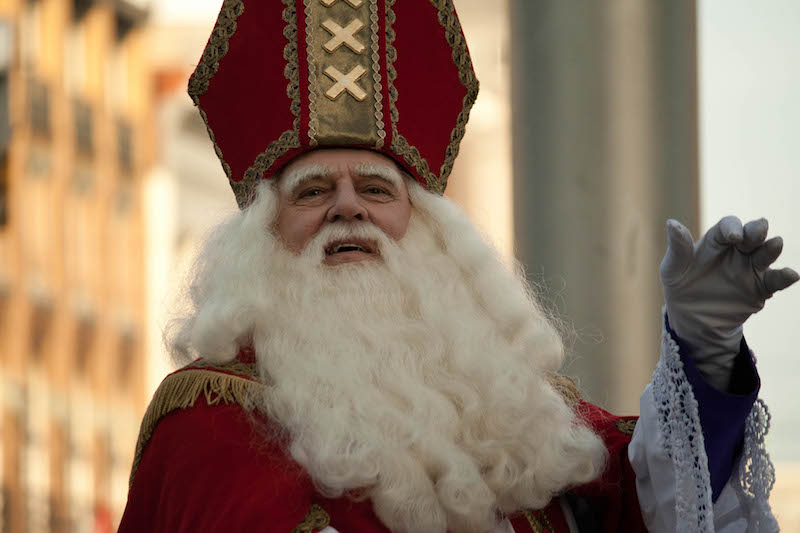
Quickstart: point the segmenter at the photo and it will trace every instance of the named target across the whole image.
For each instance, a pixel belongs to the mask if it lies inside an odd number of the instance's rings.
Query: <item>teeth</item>
[[[346,243],[338,245],[334,248],[333,252],[336,253],[340,252],[343,248],[353,248],[358,251],[365,252],[366,250],[362,247],[360,245],[349,243]]]

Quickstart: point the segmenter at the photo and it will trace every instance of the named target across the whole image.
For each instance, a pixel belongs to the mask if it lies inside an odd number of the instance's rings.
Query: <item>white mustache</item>
[[[373,224],[368,222],[353,223],[349,222],[339,222],[326,225],[310,240],[301,254],[315,261],[323,262],[326,255],[326,247],[331,243],[340,241],[363,240],[372,242],[375,246],[375,253],[381,255],[392,243],[391,239],[379,228]]]

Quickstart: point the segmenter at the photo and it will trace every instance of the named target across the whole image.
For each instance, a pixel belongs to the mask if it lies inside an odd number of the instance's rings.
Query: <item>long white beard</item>
[[[255,347],[261,377],[268,385],[257,407],[288,432],[291,456],[306,469],[320,491],[332,498],[355,491],[372,499],[377,516],[395,533],[487,532],[493,529],[500,514],[544,506],[558,491],[596,478],[605,462],[604,444],[577,417],[547,381],[561,364],[563,350],[558,336],[528,293],[525,284],[506,268],[472,226],[448,200],[437,198],[412,185],[413,212],[408,234],[396,244],[371,225],[329,226],[314,238],[298,258],[264,230],[275,213],[273,193],[262,185],[258,201],[235,228],[215,242],[231,253],[239,241],[241,255],[215,261],[199,275],[209,287],[197,290],[202,301],[190,327],[191,346],[202,355],[230,360],[240,342],[249,335]],[[377,240],[383,260],[332,267],[322,265],[324,243],[346,234]],[[226,301],[210,302],[225,294]]]

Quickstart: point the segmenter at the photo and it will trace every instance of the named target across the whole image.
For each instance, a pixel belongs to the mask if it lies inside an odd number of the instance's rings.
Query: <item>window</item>
[[[118,148],[118,161],[120,172],[124,175],[131,176],[134,170],[133,151],[133,133],[132,128],[128,122],[124,120],[119,120],[117,126]]]
[[[31,77],[28,82],[28,92],[29,112],[31,127],[34,134],[44,137],[49,138],[51,132],[50,109],[50,94],[49,87],[44,83]]]
[[[76,151],[80,154],[90,157],[94,154],[93,137],[93,115],[91,106],[82,100],[76,99],[74,102],[74,110]]]
[[[73,20],[77,22],[81,20],[86,14],[94,3],[94,0],[73,0]]]
[[[8,188],[8,157],[7,152],[0,154],[0,231],[9,223],[9,204],[10,202]]]

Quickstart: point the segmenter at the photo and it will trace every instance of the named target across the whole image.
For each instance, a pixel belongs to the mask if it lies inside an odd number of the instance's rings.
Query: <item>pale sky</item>
[[[784,252],[779,264],[800,270],[800,226],[791,212],[800,205],[800,137],[797,132],[800,121],[800,4],[795,0],[771,0],[765,3],[746,0],[700,0],[698,4],[699,28],[702,224],[707,228],[723,216],[733,213],[745,220],[766,216],[771,223],[771,233],[784,236]],[[776,460],[800,460],[800,403],[795,392],[800,371],[800,359],[793,352],[800,343],[800,287],[796,287],[767,301],[766,309],[746,324],[746,337],[759,358],[759,367],[763,385],[762,396],[770,406],[774,417],[769,441],[773,456]],[[223,0],[167,0],[151,3],[156,22],[166,23],[183,22],[212,26]]]
[[[796,212],[800,204],[800,60],[800,3],[795,0],[771,0],[765,3],[746,0],[703,0],[699,2],[700,66],[702,213],[703,226],[707,227],[726,214],[735,214],[745,219],[768,217],[772,234],[784,237],[785,247],[779,264],[800,270],[800,226]],[[769,405],[773,418],[768,444],[774,459],[800,461],[800,403],[797,392],[800,376],[800,359],[795,351],[800,344],[800,287],[793,287],[768,301],[765,309],[745,324],[745,335],[756,354],[762,381],[762,396]]]

